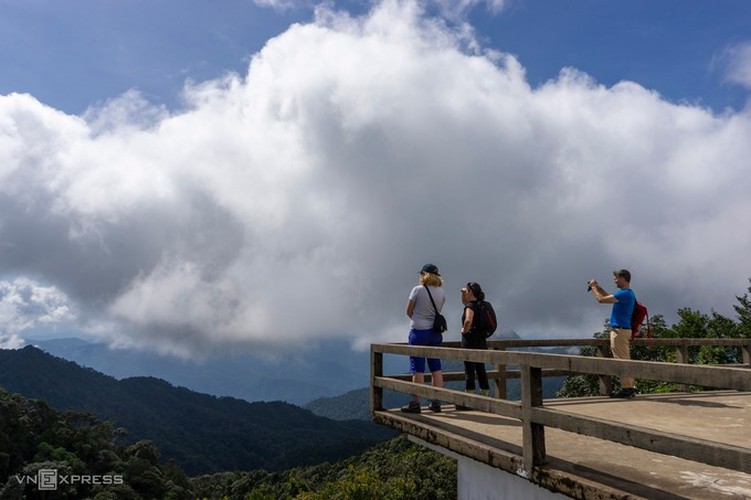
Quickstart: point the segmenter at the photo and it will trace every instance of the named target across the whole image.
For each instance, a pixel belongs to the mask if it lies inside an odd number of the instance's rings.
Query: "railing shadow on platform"
[[[724,468],[751,474],[751,449],[708,441],[592,417],[578,416],[543,406],[542,376],[585,374],[599,375],[601,379],[601,390],[606,391],[613,375],[675,383],[685,388],[691,385],[751,392],[751,339],[671,339],[635,340],[633,344],[675,346],[678,361],[687,361],[689,346],[739,346],[743,352],[743,365],[724,366],[691,365],[676,363],[618,360],[606,357],[609,353],[609,341],[597,339],[568,339],[527,341],[520,340],[492,341],[489,350],[460,349],[458,342],[449,342],[440,347],[411,346],[404,344],[372,344],[371,349],[371,413],[375,421],[380,421],[376,413],[383,409],[383,389],[452,403],[480,411],[520,420],[522,427],[522,464],[525,474],[531,474],[535,466],[546,464],[545,427],[550,427]],[[496,366],[488,375],[495,379],[498,386],[496,397],[481,396],[455,390],[412,383],[409,375],[383,375],[383,359],[384,355],[418,356],[448,360],[479,362]],[[571,346],[591,345],[597,347],[601,357],[510,351],[506,349],[531,347]],[[514,377],[521,377],[521,401],[506,400],[505,382]],[[457,380],[464,374],[446,373],[443,380]],[[506,367],[519,367],[511,371]]]

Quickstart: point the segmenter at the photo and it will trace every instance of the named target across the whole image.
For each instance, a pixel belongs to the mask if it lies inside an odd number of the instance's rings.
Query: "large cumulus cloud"
[[[468,280],[481,281],[508,326],[525,336],[588,336],[599,329],[608,312],[585,295],[583,284],[592,276],[606,283],[613,267],[630,267],[638,295],[656,313],[671,314],[681,305],[726,310],[746,285],[751,237],[741,221],[751,209],[747,158],[751,157],[751,115],[748,110],[718,115],[707,109],[664,101],[658,93],[628,81],[607,88],[572,67],[537,89],[527,83],[522,63],[510,55],[481,50],[465,28],[455,31],[423,14],[415,3],[386,1],[361,19],[320,8],[315,22],[291,26],[254,56],[246,75],[229,75],[185,89],[186,110],[175,112],[153,106],[133,91],[81,116],[65,115],[22,93],[0,96],[0,276],[28,276],[65,294],[83,327],[115,342],[150,346],[187,355],[237,347],[266,350],[334,337],[349,337],[358,345],[406,338],[405,300],[422,264],[431,260],[442,268],[450,298],[449,319],[459,323],[458,287]],[[733,74],[738,80],[749,71],[736,63]]]

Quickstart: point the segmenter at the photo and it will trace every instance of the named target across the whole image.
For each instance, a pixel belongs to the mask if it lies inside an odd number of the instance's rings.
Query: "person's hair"
[[[483,301],[485,298],[485,294],[481,287],[479,283],[472,282],[467,283],[467,287],[473,294],[478,301]]]
[[[424,272],[420,274],[419,281],[420,285],[426,285],[438,287],[442,287],[442,281],[441,277],[435,274]]]
[[[621,277],[625,279],[626,281],[630,283],[631,279],[631,273],[626,269],[621,269],[619,270],[613,271],[613,275],[617,277]]]

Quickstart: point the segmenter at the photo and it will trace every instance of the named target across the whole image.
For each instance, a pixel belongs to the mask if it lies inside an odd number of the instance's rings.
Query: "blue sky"
[[[90,1],[61,2],[33,1],[3,1],[0,5],[3,13],[0,20],[2,43],[2,92],[28,92],[47,104],[70,113],[81,113],[89,106],[115,97],[132,88],[137,88],[154,101],[177,105],[180,91],[187,77],[199,81],[215,78],[227,71],[244,71],[252,54],[263,46],[267,39],[282,32],[294,19],[310,18],[310,12],[301,11],[296,15],[286,15],[269,8],[258,7],[251,1],[210,2],[206,1],[146,1],[106,2]]]
[[[612,85],[622,80],[630,80],[657,91],[670,100],[696,102],[719,111],[727,107],[738,109],[744,107],[748,96],[747,89],[727,81],[728,51],[740,44],[748,43],[751,6],[741,1],[717,2],[689,1],[652,1],[604,2],[595,0],[573,1],[510,1],[503,13],[491,17],[476,8],[470,18],[492,46],[516,54],[528,70],[528,78],[533,85],[555,77],[562,67],[572,66],[591,75],[600,83]]]
[[[70,113],[81,113],[87,108],[136,87],[151,100],[179,107],[179,94],[186,78],[201,81],[215,78],[227,71],[244,73],[251,56],[270,38],[283,32],[292,22],[309,22],[314,14],[304,1],[282,10],[257,5],[250,0],[233,0],[219,3],[206,1],[113,2],[81,1],[6,1],[0,2],[0,53],[3,73],[0,79],[0,93],[27,92],[47,104]],[[466,18],[485,46],[517,55],[525,68],[532,86],[556,77],[561,68],[571,66],[587,73],[606,86],[628,79],[657,91],[670,100],[694,102],[720,111],[727,107],[743,108],[748,94],[743,87],[728,81],[725,73],[729,49],[748,42],[751,6],[741,0],[714,2],[692,0],[608,2],[593,0],[562,1],[510,0],[495,14],[482,1],[467,11]],[[365,12],[369,1],[334,2],[356,13]]]
[[[446,315],[457,324],[461,313],[458,290],[469,279],[483,284],[506,326],[524,337],[587,337],[600,329],[609,312],[583,293],[583,283],[593,276],[608,284],[612,268],[629,267],[639,299],[670,321],[683,305],[731,315],[735,296],[747,290],[751,236],[737,227],[749,211],[751,48],[751,4],[744,1],[434,1],[329,2],[318,5],[304,1],[0,1],[0,345],[20,345],[22,336],[75,334],[187,356],[230,349],[273,350],[315,339],[344,338],[361,348],[373,341],[406,339],[405,302],[420,267],[428,260],[442,267],[449,299]]]

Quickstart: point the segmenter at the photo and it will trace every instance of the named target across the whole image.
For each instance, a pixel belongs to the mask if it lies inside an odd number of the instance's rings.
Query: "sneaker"
[[[434,412],[437,413],[441,412],[441,405],[440,401],[432,400],[429,406],[429,409]]]
[[[623,388],[610,394],[610,398],[620,398],[627,399],[635,397],[635,390],[632,388]]]
[[[418,414],[421,413],[421,408],[419,402],[415,402],[413,401],[408,404],[408,405],[401,407],[401,411],[407,413],[414,413]]]

